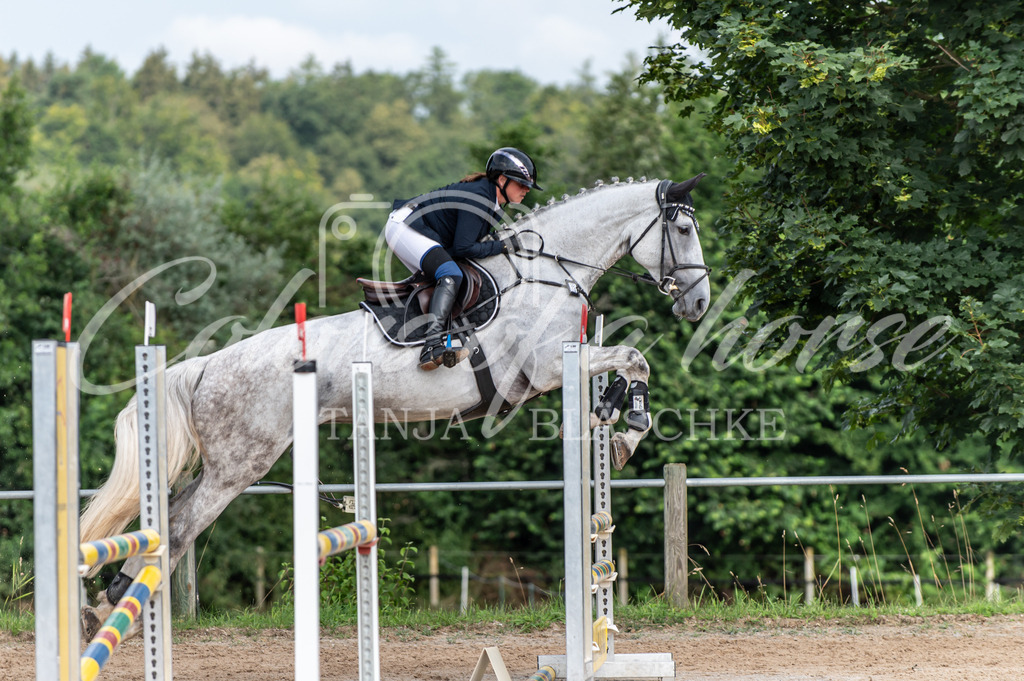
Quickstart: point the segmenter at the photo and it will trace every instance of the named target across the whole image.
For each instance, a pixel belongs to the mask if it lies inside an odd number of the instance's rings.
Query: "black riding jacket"
[[[412,204],[415,209],[406,221],[416,231],[439,243],[452,258],[482,258],[498,254],[502,251],[502,243],[498,241],[480,241],[502,223],[502,215],[497,209],[497,186],[485,177],[474,181],[454,183],[412,199],[394,201],[393,210]]]

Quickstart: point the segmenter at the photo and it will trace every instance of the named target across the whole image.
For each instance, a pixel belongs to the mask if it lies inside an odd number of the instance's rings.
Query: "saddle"
[[[496,400],[498,393],[492,378],[485,353],[475,333],[489,324],[497,315],[501,296],[499,287],[491,274],[477,263],[465,259],[456,262],[465,275],[451,316],[452,326],[450,334],[471,350],[469,361],[481,397],[477,404],[458,415],[464,419],[473,418],[492,413],[508,413],[514,406],[504,399]],[[434,288],[432,280],[421,271],[399,282],[383,282],[362,278],[356,279],[364,290],[365,299],[359,306],[371,314],[378,328],[390,343],[400,346],[423,345],[431,294]]]
[[[373,315],[377,325],[391,343],[402,346],[419,345],[423,343],[430,302],[434,289],[434,281],[421,271],[405,279],[397,282],[376,281],[365,278],[356,279],[364,291],[364,301],[359,305]],[[459,260],[458,264],[464,275],[451,316],[452,321],[456,328],[452,329],[453,335],[460,336],[487,325],[497,314],[499,297],[497,285],[490,273],[481,266],[469,260]]]
[[[418,303],[420,315],[428,311],[435,286],[433,280],[421,270],[405,279],[397,282],[378,281],[362,278],[356,280],[363,289],[365,301],[370,304],[385,307],[397,305],[407,305],[412,298]],[[469,261],[460,261],[459,265],[464,274],[458,297],[451,313],[452,318],[456,318],[478,302],[483,284],[483,277],[479,268]]]

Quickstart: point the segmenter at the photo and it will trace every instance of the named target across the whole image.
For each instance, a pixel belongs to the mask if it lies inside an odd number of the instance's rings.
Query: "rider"
[[[517,148],[503,147],[493,152],[488,159],[484,173],[473,173],[457,182],[412,199],[395,201],[384,232],[387,243],[396,256],[413,272],[420,270],[436,282],[427,317],[426,338],[418,365],[428,372],[443,364],[445,350],[444,331],[464,275],[453,259],[460,258],[480,258],[519,251],[522,245],[514,234],[501,240],[481,241],[501,219],[500,207],[507,203],[521,203],[531,188],[543,191],[537,183],[536,167],[530,156]],[[460,362],[469,355],[468,349],[456,348],[453,361]]]

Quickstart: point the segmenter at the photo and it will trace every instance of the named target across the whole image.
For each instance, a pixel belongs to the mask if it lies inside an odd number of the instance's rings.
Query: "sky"
[[[283,78],[312,54],[327,71],[336,63],[349,62],[357,73],[369,70],[407,73],[424,67],[433,48],[441,47],[459,74],[480,69],[518,70],[544,84],[564,85],[578,81],[585,64],[600,83],[626,66],[628,53],[642,59],[651,45],[674,41],[676,34],[665,22],[653,23],[638,20],[629,10],[613,14],[623,0],[513,0],[506,2],[486,0],[317,0],[179,1],[102,0],[90,2],[37,0],[30,2],[4,2],[0,15],[0,55],[42,60],[49,51],[62,63],[75,64],[86,47],[116,61],[131,76],[150,52],[162,46],[182,74],[193,52],[211,53],[226,70],[251,63],[269,70],[273,78]]]

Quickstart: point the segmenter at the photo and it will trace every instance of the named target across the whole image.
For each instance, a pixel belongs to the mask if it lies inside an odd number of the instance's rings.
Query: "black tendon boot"
[[[452,367],[469,356],[469,350],[465,348],[446,348],[444,328],[455,302],[458,287],[454,278],[443,275],[437,282],[431,299],[429,313],[429,324],[426,331],[426,338],[419,365],[422,370],[431,371],[443,364],[447,367]]]

